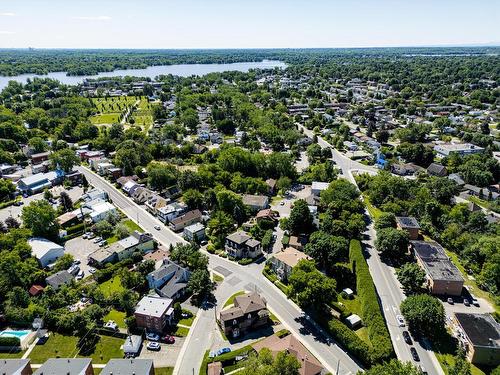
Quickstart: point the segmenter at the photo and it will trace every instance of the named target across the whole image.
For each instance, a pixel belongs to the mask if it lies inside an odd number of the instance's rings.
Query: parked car
[[[76,280],[80,280],[84,278],[84,271],[82,270],[80,270],[77,275],[76,278]]]
[[[217,356],[219,356],[223,354],[231,352],[231,349],[227,347],[220,349],[216,352]]]
[[[283,201],[281,201],[280,204],[282,206],[286,203]]]
[[[174,337],[170,335],[167,335],[162,338],[162,341],[168,344],[172,344],[175,343],[175,339]]]
[[[88,270],[90,274],[94,274],[96,271],[96,269],[94,268],[89,268],[89,270]]]
[[[412,345],[413,343],[410,335],[408,331],[403,331],[403,336],[404,340],[408,345]]]
[[[103,246],[107,245],[107,241],[105,240],[103,240],[99,242],[99,247],[103,247]]]
[[[81,260],[80,259],[76,259],[73,261],[73,265],[77,265],[81,264]]]
[[[453,305],[454,303],[453,299],[451,297],[447,298],[447,300],[448,304]]]
[[[480,307],[479,301],[474,297],[472,297],[472,304],[476,307]]]
[[[96,235],[94,233],[90,232],[89,231],[88,238],[89,240],[95,238]]]
[[[150,341],[158,342],[160,340],[160,336],[158,334],[152,333],[147,333],[146,335],[146,339]]]
[[[97,244],[98,243],[102,241],[103,240],[102,237],[98,236],[99,237],[95,237],[93,243]]]
[[[415,361],[420,361],[420,360],[419,356],[415,348],[413,347],[411,347],[410,350],[412,356]]]
[[[110,329],[114,331],[117,331],[118,329],[118,325],[112,320],[110,320],[105,323],[104,328]]]
[[[464,305],[466,306],[470,306],[470,301],[468,299],[464,299],[463,302]]]
[[[161,345],[157,342],[148,342],[147,347],[148,350],[157,351],[159,351],[161,349]]]
[[[422,374],[423,375],[428,375],[428,373],[424,367],[420,365],[419,368]]]
[[[405,326],[405,322],[403,316],[399,315],[396,316],[396,317],[398,324],[399,327],[403,327]]]

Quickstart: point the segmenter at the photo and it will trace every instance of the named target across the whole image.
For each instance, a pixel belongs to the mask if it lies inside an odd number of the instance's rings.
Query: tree
[[[451,365],[447,366],[447,370],[448,375],[472,375],[470,363],[466,359],[464,350],[460,344],[457,355],[454,357],[454,361]],[[495,371],[493,371],[492,374],[493,375]]]
[[[259,352],[258,356],[254,356],[250,358],[244,368],[240,373],[243,375],[299,375],[299,370],[301,366],[298,360],[293,355],[286,352],[279,352],[273,359],[273,356],[268,348],[264,348]]]
[[[390,135],[388,131],[386,130],[380,130],[376,132],[376,138],[379,143],[384,144],[382,143],[387,143],[388,140]]]
[[[399,281],[402,285],[406,293],[413,294],[420,292],[424,283],[426,279],[426,275],[424,271],[415,263],[406,263],[397,270],[397,277]]]
[[[290,214],[287,225],[289,230],[293,234],[310,233],[314,228],[312,215],[309,210],[309,208],[305,200],[301,199],[295,202]]]
[[[207,269],[196,269],[191,275],[187,284],[188,290],[200,300],[211,292],[213,288],[212,282],[210,278],[210,275]]]
[[[184,202],[189,208],[194,209],[199,209],[203,207],[203,194],[199,191],[195,189],[189,189],[184,192],[183,196],[183,200]]]
[[[178,171],[173,165],[155,162],[151,162],[147,167],[148,180],[148,184],[152,189],[161,191],[168,187],[173,185],[176,183],[178,176]]]
[[[45,200],[36,200],[38,201],[33,201],[27,206],[23,207],[21,216],[25,227],[31,230],[33,236],[38,237],[43,237],[49,239],[57,239],[59,226],[56,220],[57,214],[50,203]]]
[[[289,295],[302,307],[312,308],[322,312],[326,304],[328,304],[335,300],[336,296],[335,290],[336,286],[335,280],[326,276],[317,270],[313,262],[305,260],[301,260],[293,269],[289,277]]]
[[[20,308],[24,308],[28,307],[30,299],[28,292],[24,289],[18,286],[16,286],[12,288],[12,290],[8,293],[7,298],[8,302],[11,306]]]
[[[73,209],[73,203],[69,195],[66,191],[62,191],[60,195],[60,201],[61,205],[64,209],[64,213]]]
[[[114,234],[118,239],[122,239],[127,237],[129,235],[129,231],[127,227],[124,224],[120,223],[116,225],[116,226],[114,229]]]
[[[400,308],[402,313],[410,327],[413,331],[421,332],[430,337],[434,337],[443,334],[445,319],[445,313],[444,308],[440,300],[429,295],[421,294],[420,295],[410,296],[405,299],[401,304]]]
[[[72,171],[74,165],[79,164],[80,160],[72,149],[67,148],[51,153],[50,157],[54,170],[58,166],[65,172],[67,173]]]
[[[396,226],[396,217],[393,213],[387,212],[383,212],[376,220],[375,225],[375,229],[378,230],[385,228],[395,228]]]
[[[382,253],[382,255],[394,258],[400,259],[403,255],[407,253],[408,249],[408,234],[404,231],[393,228],[383,228],[377,232],[377,238],[375,242],[376,247],[378,251]]]
[[[234,221],[229,215],[224,212],[220,211],[216,211],[212,216],[207,225],[207,233],[216,247],[221,248],[224,243],[226,236],[234,230]]]
[[[381,364],[375,365],[365,372],[358,372],[358,375],[364,374],[365,375],[421,375],[422,373],[420,369],[414,366],[409,362],[404,363],[395,359],[393,359],[388,362]]]
[[[12,182],[12,181],[5,179],[1,178],[3,179],[0,179],[0,202],[5,201],[11,198],[12,194],[16,191],[16,187]]]
[[[54,266],[54,271],[61,271],[70,268],[73,263],[74,259],[72,255],[70,254],[63,254],[56,262]]]
[[[313,258],[322,269],[330,269],[338,262],[347,258],[349,246],[347,239],[339,236],[333,236],[322,231],[315,231],[310,237],[309,241],[305,247],[305,253]]]
[[[20,226],[20,224],[14,217],[10,216],[5,219],[5,224],[8,229],[17,228],[21,227]]]

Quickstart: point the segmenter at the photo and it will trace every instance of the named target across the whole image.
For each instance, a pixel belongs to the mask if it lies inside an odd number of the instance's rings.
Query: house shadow
[[[249,332],[241,336],[235,338],[231,337],[227,337],[227,338],[231,345],[232,345],[250,340],[255,340],[263,338],[268,337],[274,334],[274,331],[271,324],[270,324],[266,326]]]

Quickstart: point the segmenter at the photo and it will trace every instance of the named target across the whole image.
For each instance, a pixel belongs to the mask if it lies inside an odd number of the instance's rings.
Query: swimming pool
[[[21,342],[23,341],[25,337],[31,333],[31,331],[29,330],[5,330],[0,332],[0,337],[18,337]]]

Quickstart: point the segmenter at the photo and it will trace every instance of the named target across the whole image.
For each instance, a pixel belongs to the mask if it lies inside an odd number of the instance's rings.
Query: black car
[[[404,340],[408,345],[412,345],[413,344],[412,339],[408,331],[403,331],[403,336]]]
[[[420,360],[419,356],[415,348],[413,347],[411,347],[410,350],[412,356],[415,361],[420,361]]]

